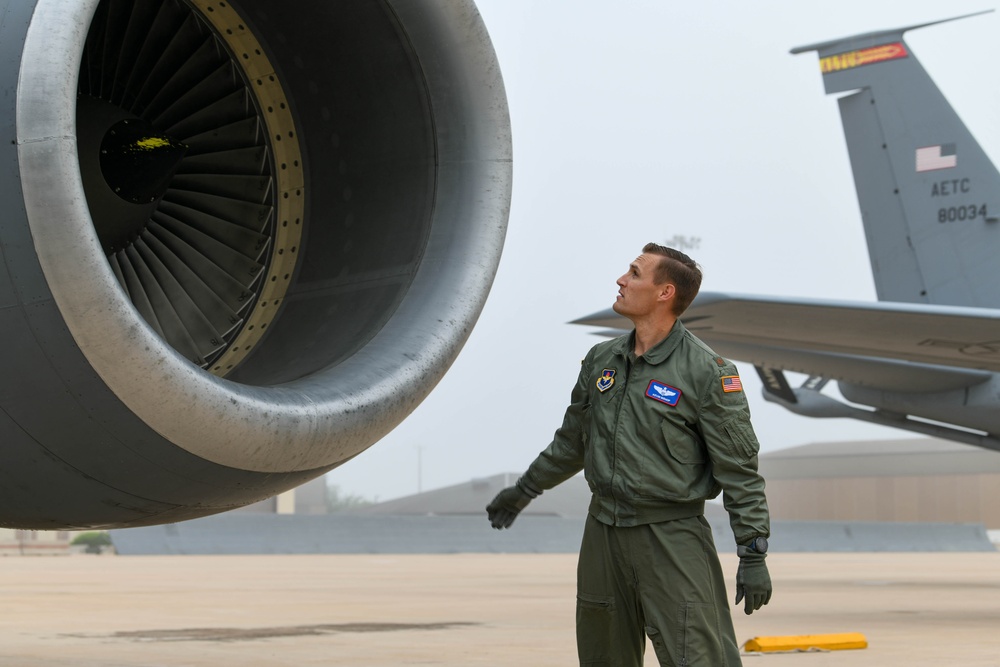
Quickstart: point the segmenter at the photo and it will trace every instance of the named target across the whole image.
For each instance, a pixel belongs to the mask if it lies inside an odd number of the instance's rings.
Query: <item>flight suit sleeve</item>
[[[566,409],[562,425],[555,433],[552,442],[538,456],[525,473],[526,477],[540,490],[550,489],[578,473],[584,466],[584,428],[590,404],[589,380],[591,376],[592,350],[583,360],[579,377],[572,391],[570,404]]]
[[[728,513],[736,544],[743,544],[758,536],[769,537],[769,514],[764,491],[765,483],[758,471],[759,444],[750,421],[750,410],[735,366],[719,357],[717,372],[710,373],[709,384],[702,394],[700,426],[713,469],[713,476],[722,490],[724,506]]]

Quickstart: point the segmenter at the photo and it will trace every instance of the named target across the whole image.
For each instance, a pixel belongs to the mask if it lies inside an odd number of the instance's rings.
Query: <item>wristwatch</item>
[[[749,553],[764,555],[768,549],[768,539],[762,536],[754,537],[747,545],[739,545],[737,549],[738,555],[741,557]]]

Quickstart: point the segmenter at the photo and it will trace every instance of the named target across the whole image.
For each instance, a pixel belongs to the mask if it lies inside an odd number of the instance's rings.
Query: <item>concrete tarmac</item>
[[[16,557],[0,559],[0,667],[191,667],[227,665],[266,667],[336,665],[378,667],[413,665],[553,667],[575,665],[574,607],[576,555],[453,554],[449,555],[187,556],[118,557],[114,556]],[[749,617],[735,611],[736,635],[742,642],[755,636],[859,632],[868,636],[868,649],[819,653],[746,655],[743,664],[753,667],[883,667],[887,665],[1000,667],[1000,553],[772,554],[768,559],[775,590],[771,604]],[[738,559],[727,554],[723,561],[731,589]],[[645,665],[657,664],[650,648]]]

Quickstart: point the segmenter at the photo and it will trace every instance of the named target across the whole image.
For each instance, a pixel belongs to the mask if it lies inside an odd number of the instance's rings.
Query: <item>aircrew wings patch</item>
[[[651,380],[645,393],[645,396],[670,406],[676,406],[682,393],[680,390],[655,380]]]
[[[742,384],[739,376],[725,376],[721,378],[723,391],[726,393],[735,392],[739,392],[743,390]]]

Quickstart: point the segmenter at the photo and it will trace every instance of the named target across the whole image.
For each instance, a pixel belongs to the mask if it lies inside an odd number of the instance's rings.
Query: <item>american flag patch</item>
[[[739,376],[726,376],[721,378],[722,382],[723,391],[727,393],[732,392],[738,392],[743,390],[741,381]]]

